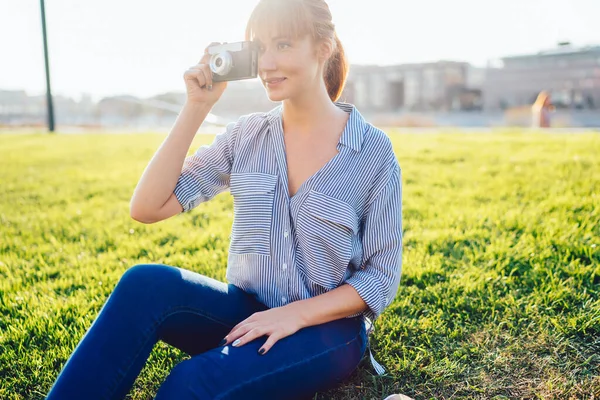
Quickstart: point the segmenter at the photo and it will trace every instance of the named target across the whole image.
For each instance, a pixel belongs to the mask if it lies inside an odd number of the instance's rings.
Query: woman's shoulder
[[[394,149],[394,145],[389,135],[383,130],[367,122],[364,134],[363,148],[369,153],[381,159],[382,163],[389,164],[397,160]]]
[[[238,129],[241,129],[244,134],[250,134],[258,132],[262,130],[267,123],[273,121],[274,118],[277,118],[277,114],[279,111],[279,107],[276,107],[269,111],[262,111],[249,113],[241,115],[236,121],[232,122],[233,124],[237,125]]]
[[[356,138],[361,142],[360,148],[361,152],[366,149],[370,156],[371,153],[378,155],[384,154],[388,156],[393,155],[393,146],[389,136],[381,129],[369,122],[366,116],[362,115],[357,106],[351,103],[336,102],[338,106],[351,114],[352,132],[359,132],[360,137]],[[357,133],[353,133],[355,136]]]
[[[274,110],[266,112],[254,112],[241,115],[235,120],[228,123],[226,129],[226,134],[230,136],[234,143],[235,152],[238,153],[253,147],[257,143],[266,143],[259,138],[265,135],[269,131],[268,126],[273,117]]]
[[[241,115],[236,119],[227,123],[227,131],[231,131],[234,132],[235,136],[248,138],[256,136],[263,132],[266,125],[269,119],[269,112],[253,112]]]

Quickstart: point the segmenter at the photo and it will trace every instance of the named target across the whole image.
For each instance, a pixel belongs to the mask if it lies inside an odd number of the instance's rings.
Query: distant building
[[[565,42],[556,48],[534,54],[501,58],[501,65],[479,68],[460,61],[444,61],[386,66],[368,65],[351,65],[347,82],[340,100],[355,104],[359,110],[369,116],[392,124],[407,116],[436,115],[435,123],[475,126],[503,123],[515,124],[530,121],[530,106],[541,90],[549,91],[554,105],[559,109],[554,120],[565,126],[599,126],[600,94],[600,46],[575,47]],[[186,92],[179,91],[159,94],[146,98],[124,95],[106,97],[94,103],[89,95],[84,94],[79,101],[60,95],[54,95],[54,108],[57,125],[70,125],[148,127],[171,127],[186,100]],[[270,101],[259,79],[228,82],[227,89],[211,111],[213,119],[204,123],[222,125],[224,121],[232,121],[244,114],[260,111],[268,111],[280,103]],[[0,89],[0,125],[46,124],[46,95],[30,96],[24,91]],[[499,121],[490,120],[493,115],[512,115]],[[486,110],[482,113],[474,113],[470,110]],[[508,108],[511,112],[499,112]]]
[[[437,110],[460,110],[480,108],[481,87],[468,86],[473,83],[481,86],[480,71],[464,62],[448,61],[439,62],[385,66],[351,65],[348,80],[342,98],[349,102],[356,104],[361,110],[379,112],[394,112],[408,110],[418,110],[422,111]],[[478,77],[474,79],[470,78],[472,74]]]
[[[45,99],[41,96],[31,97],[23,90],[0,90],[0,124],[17,124],[33,122],[43,124],[45,115]]]
[[[23,90],[0,90],[0,124],[12,125],[29,124],[45,124],[47,120],[47,100],[45,95],[40,95],[30,96]],[[81,102],[76,102],[72,98],[60,95],[54,95],[53,99],[54,111],[57,122],[63,124],[78,124],[88,122],[91,117],[91,113],[94,106],[90,99],[89,95],[83,95]]]
[[[484,109],[489,110],[503,109],[532,104],[541,90],[546,90],[551,93],[552,103],[558,108],[583,109],[600,109],[600,46],[575,47],[568,43],[560,43],[557,48],[535,54],[506,57],[502,58],[502,66],[488,69],[484,87]]]

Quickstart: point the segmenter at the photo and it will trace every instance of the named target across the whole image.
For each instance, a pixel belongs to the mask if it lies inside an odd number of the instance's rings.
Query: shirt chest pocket
[[[321,286],[331,289],[339,286],[344,278],[345,272],[352,257],[358,240],[358,218],[354,209],[350,204],[320,192],[311,191],[299,211],[297,225],[297,233],[300,244],[300,250],[304,262],[301,268],[304,275],[311,281]]]
[[[253,172],[251,173],[233,173],[230,178],[230,192],[234,199],[234,216],[229,252],[239,254],[246,254],[250,253],[270,256],[270,236],[275,189],[277,181],[277,175]]]

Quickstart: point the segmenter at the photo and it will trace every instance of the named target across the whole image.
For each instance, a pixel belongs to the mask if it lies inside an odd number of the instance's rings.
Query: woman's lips
[[[272,79],[268,79],[264,80],[264,81],[268,88],[274,87],[282,83],[287,78],[270,78]]]

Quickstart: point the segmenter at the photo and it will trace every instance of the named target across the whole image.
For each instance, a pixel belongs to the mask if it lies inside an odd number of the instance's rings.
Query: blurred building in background
[[[484,68],[475,67],[466,62],[450,61],[385,66],[369,65],[351,65],[346,85],[340,100],[352,103],[375,124],[409,126],[472,126],[529,125],[531,121],[531,105],[541,90],[549,91],[555,108],[554,126],[600,127],[600,46],[575,47],[568,43],[561,43],[557,48],[534,54],[506,57]],[[63,96],[54,96],[54,101],[57,124],[108,128],[119,127],[134,129],[170,128],[185,101],[186,96],[184,91],[165,93],[146,98],[124,95],[105,97],[95,104],[89,95],[82,95],[79,101]],[[227,89],[212,111],[213,122],[205,121],[206,126],[235,120],[241,115],[259,111],[268,111],[278,104],[269,100],[259,79],[228,82]],[[23,91],[0,91],[0,126],[36,125],[43,126],[46,122],[46,96],[29,96]]]
[[[0,124],[21,125],[42,125],[46,123],[46,95],[29,96],[24,90],[0,90]],[[96,106],[92,101],[90,95],[83,95],[79,102],[69,97],[58,95],[54,95],[53,100],[55,111],[55,116],[60,123],[73,125],[82,124],[90,124],[93,118],[93,113]]]
[[[342,97],[347,101],[366,111],[392,112],[399,111],[440,111],[481,109],[481,88],[483,75],[478,69],[465,62],[445,61],[428,63],[395,65],[391,66],[367,66],[355,65],[351,66],[346,86]]]
[[[550,91],[552,102],[557,108],[570,109],[600,109],[600,46],[574,47],[569,42],[559,44],[557,48],[535,54],[506,57],[502,58],[502,67],[491,67],[487,69],[487,75],[483,89],[484,97],[484,108],[488,110],[504,109],[532,104],[541,90]]]

